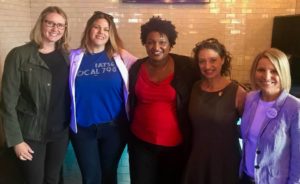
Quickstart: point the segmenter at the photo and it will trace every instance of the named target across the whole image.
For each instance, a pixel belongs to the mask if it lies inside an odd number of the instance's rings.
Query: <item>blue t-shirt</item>
[[[123,82],[122,77],[116,65],[115,61],[110,59],[105,51],[95,54],[85,53],[78,71],[75,82],[75,94],[77,113],[76,111],[77,123],[80,125],[86,127],[95,124],[104,123],[112,121],[117,119],[125,113],[125,109],[123,97]]]

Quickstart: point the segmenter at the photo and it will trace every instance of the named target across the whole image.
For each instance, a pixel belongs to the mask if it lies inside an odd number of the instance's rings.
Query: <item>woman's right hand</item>
[[[27,143],[23,141],[23,142],[20,143],[14,146],[14,150],[16,155],[20,160],[24,161],[29,160],[31,161],[33,157],[33,155],[32,155],[34,152],[31,148]]]

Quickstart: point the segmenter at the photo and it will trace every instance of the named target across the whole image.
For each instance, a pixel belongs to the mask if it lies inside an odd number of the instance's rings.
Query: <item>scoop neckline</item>
[[[202,89],[200,85],[200,91],[207,93],[211,93],[211,94],[215,93],[219,93],[225,91],[228,87],[232,85],[233,81],[231,81],[227,84],[229,85],[227,85],[223,88],[219,90],[215,91],[207,91]],[[200,81],[199,84],[201,83]]]

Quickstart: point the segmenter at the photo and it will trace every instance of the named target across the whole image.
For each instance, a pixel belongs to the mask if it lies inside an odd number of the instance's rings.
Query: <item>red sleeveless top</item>
[[[153,144],[163,146],[175,146],[179,145],[182,141],[182,136],[179,127],[176,110],[176,93],[175,89],[171,86],[171,82],[174,77],[174,73],[170,74],[167,78],[162,81],[158,82],[153,82],[149,80],[148,74],[144,65],[142,65],[139,73],[135,88],[135,92],[137,97],[137,105],[135,109],[133,120],[131,126],[131,130],[135,136],[144,141]]]

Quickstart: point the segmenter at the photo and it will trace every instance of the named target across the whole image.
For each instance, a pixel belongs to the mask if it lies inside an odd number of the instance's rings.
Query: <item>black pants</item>
[[[32,161],[19,161],[21,168],[26,184],[59,184],[60,173],[64,159],[67,147],[68,141],[68,134],[61,139],[57,141],[53,141],[45,143],[27,140],[25,142],[31,147],[34,152]]]
[[[242,177],[239,183],[240,184],[255,184],[255,182],[253,178],[249,176],[244,172],[243,171]]]
[[[174,147],[169,147],[159,146],[151,144],[144,142],[133,136],[132,136],[130,140],[128,145],[129,153],[130,173],[131,183],[134,184],[177,184],[181,183],[182,176],[183,170],[183,151],[182,146]]]

